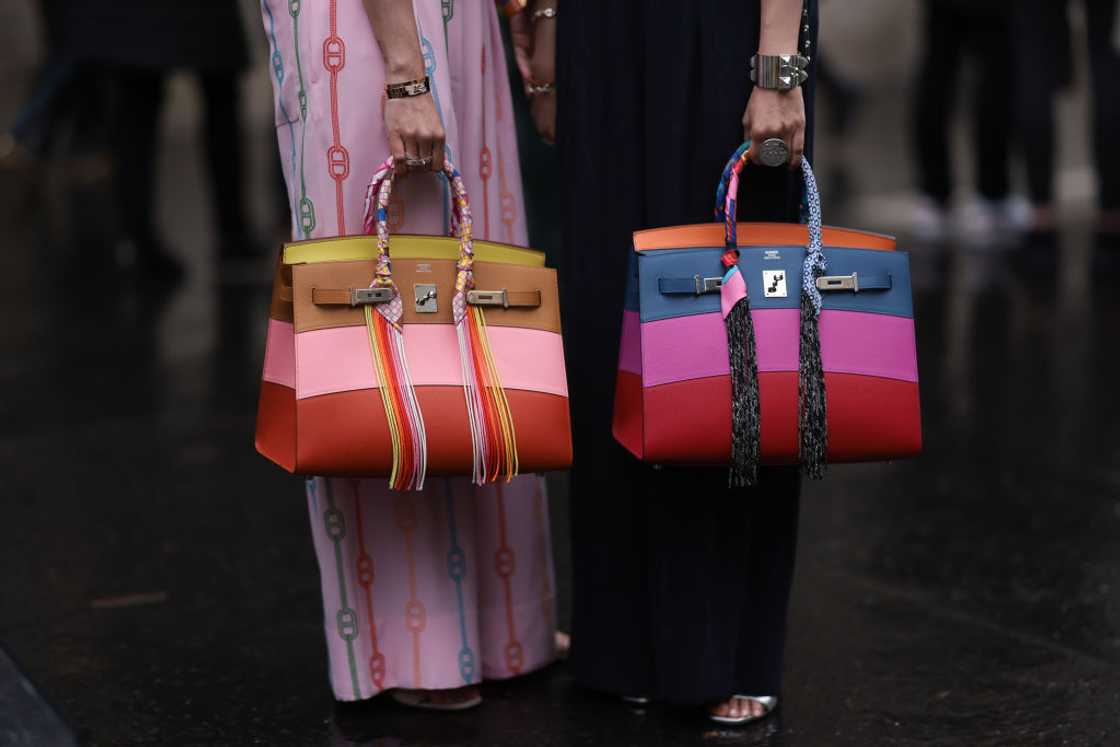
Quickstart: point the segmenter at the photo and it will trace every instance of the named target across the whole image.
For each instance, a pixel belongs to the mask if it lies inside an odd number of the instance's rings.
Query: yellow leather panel
[[[341,261],[366,261],[375,259],[377,255],[376,236],[360,235],[293,242],[285,245],[283,256],[285,264],[291,265]],[[390,254],[393,259],[406,259],[457,260],[459,252],[459,241],[451,237],[398,234],[392,237],[390,243]],[[546,265],[544,253],[536,250],[505,244],[475,239],[473,244],[476,261],[539,267]]]

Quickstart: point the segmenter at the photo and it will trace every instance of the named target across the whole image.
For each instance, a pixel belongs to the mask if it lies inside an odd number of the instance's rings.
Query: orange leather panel
[[[724,243],[724,223],[708,223],[650,229],[635,232],[633,238],[635,250],[640,251],[659,249],[703,247],[722,247]],[[738,246],[803,245],[808,242],[808,230],[804,224],[778,223],[757,223],[740,222],[737,227]],[[895,237],[852,229],[825,226],[823,230],[823,244],[827,247],[842,247],[893,251],[896,247]]]
[[[298,401],[299,440],[298,471],[303,474],[382,477],[388,475],[391,465],[391,448],[382,401],[375,390],[336,393]],[[508,389],[507,394],[515,425],[521,473],[568,469],[573,459],[567,397]],[[428,475],[470,475],[472,468],[471,442],[462,387],[418,387],[417,392],[428,436],[429,460]]]
[[[270,307],[270,317],[275,320],[289,322],[293,322],[293,306],[290,299],[292,276],[291,268],[278,260],[275,272]]]
[[[487,324],[560,332],[560,317],[556,273],[554,269],[497,263],[475,262],[475,287],[481,290],[541,291],[540,307],[519,307],[515,308],[485,307]],[[368,286],[374,272],[373,261],[340,262],[293,265],[296,332],[335,327],[365,325],[363,309],[346,306],[316,306],[312,300],[313,288],[338,289]],[[404,323],[452,323],[451,302],[454,295],[455,262],[450,260],[428,260],[394,259],[393,274],[404,301]],[[414,284],[433,284],[437,286],[437,313],[419,313],[415,311]]]
[[[290,472],[294,472],[296,468],[296,401],[294,389],[266,381],[262,381],[259,402],[255,443],[258,452]]]

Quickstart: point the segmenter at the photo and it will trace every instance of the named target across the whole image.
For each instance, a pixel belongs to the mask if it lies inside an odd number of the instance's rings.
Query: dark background
[[[102,231],[111,206],[102,163],[60,157],[0,176],[0,641],[84,743],[97,744],[445,745],[700,744],[847,745],[1120,745],[1120,399],[1116,395],[1119,306],[1115,277],[1094,240],[1084,59],[1076,58],[1074,87],[1060,99],[1059,232],[1048,261],[1023,266],[1013,251],[984,244],[919,245],[906,235],[914,182],[907,132],[908,99],[918,47],[917,2],[847,0],[824,5],[823,48],[838,71],[865,88],[861,107],[842,136],[826,126],[835,104],[822,95],[817,151],[826,222],[901,233],[901,247],[912,251],[927,452],[916,462],[835,467],[823,483],[806,483],[783,705],[775,717],[747,730],[720,730],[694,714],[653,708],[638,712],[576,689],[562,663],[521,681],[484,686],[485,706],[470,714],[424,715],[381,703],[335,706],[326,681],[320,593],[300,483],[254,453],[252,439],[270,275],[227,283],[212,260],[214,233],[199,150],[197,89],[187,75],[172,80],[160,151],[160,228],[192,274],[173,291],[76,273],[77,257],[112,257]],[[270,243],[281,241],[286,219],[277,217],[270,89],[258,21],[247,4],[253,66],[243,85],[250,199],[256,231]],[[1,125],[6,125],[30,88],[42,49],[29,2],[0,6]],[[526,186],[535,207],[534,244],[549,249],[558,239],[548,209],[555,154],[533,142]],[[562,616],[567,619],[570,595],[565,480],[551,479]],[[34,709],[4,684],[0,696],[0,744],[49,744],[14,736]],[[956,124],[953,164],[965,185],[971,171],[965,106]]]

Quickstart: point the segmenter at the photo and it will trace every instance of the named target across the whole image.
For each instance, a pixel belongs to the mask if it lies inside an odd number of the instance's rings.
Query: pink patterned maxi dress
[[[307,497],[322,586],[331,684],[338,700],[359,700],[393,687],[440,689],[522,674],[553,660],[554,588],[547,499],[541,477],[525,476],[508,483],[476,488],[466,479],[430,479],[423,493],[392,493],[384,480],[310,479]],[[361,233],[366,183],[388,154],[383,112],[385,82],[382,59],[360,0],[262,0],[263,21],[270,48],[278,142],[293,215],[293,237],[299,239]],[[526,236],[516,138],[497,14],[491,0],[414,0],[422,52],[447,137],[447,154],[463,174],[472,206],[476,237],[524,245]],[[444,235],[448,228],[446,181],[431,174],[413,174],[395,187],[390,213],[390,230]]]

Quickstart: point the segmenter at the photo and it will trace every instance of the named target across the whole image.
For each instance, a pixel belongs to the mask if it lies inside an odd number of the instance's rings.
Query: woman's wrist
[[[385,61],[387,83],[399,83],[421,79],[426,75],[422,59],[410,55],[406,58],[396,61],[389,60]]]

